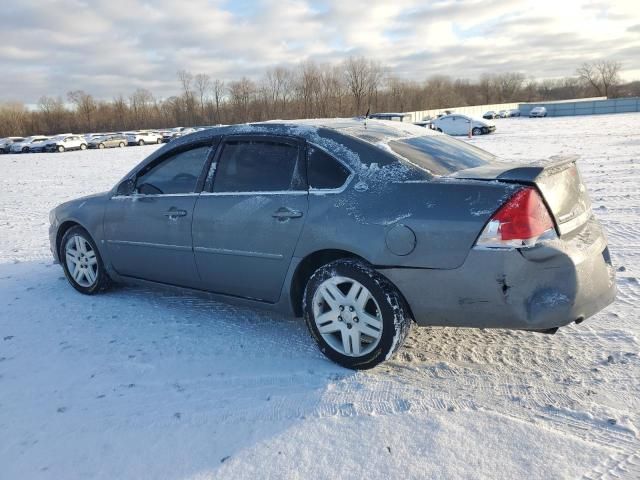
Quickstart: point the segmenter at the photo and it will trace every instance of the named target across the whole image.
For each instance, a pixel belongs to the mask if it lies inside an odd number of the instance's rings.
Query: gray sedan
[[[414,320],[417,325],[523,329],[550,333],[569,323],[579,323],[611,303],[615,296],[615,279],[605,236],[594,215],[573,157],[518,166],[502,163],[489,153],[451,137],[408,124],[356,119],[253,124],[214,128],[179,138],[153,153],[123,178],[111,191],[68,202],[51,211],[50,246],[74,289],[92,295],[117,282],[171,285],[205,293],[217,298],[276,310],[303,317],[318,346],[326,356],[348,368],[368,369],[391,357],[402,344]]]

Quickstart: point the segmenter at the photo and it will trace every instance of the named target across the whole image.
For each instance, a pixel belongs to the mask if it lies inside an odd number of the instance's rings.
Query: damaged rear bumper
[[[472,250],[461,267],[450,270],[394,268],[379,268],[380,272],[392,281],[404,295],[418,324],[424,326],[443,326],[548,330],[588,318],[612,303],[616,295],[615,274],[610,259],[605,236],[597,220],[593,218],[575,232],[558,240],[527,249],[499,250]]]

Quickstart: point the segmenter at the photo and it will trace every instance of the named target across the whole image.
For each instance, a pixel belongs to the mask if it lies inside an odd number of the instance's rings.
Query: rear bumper
[[[563,239],[529,249],[515,250],[472,250],[462,266],[452,270],[385,268],[378,270],[397,286],[406,298],[418,324],[424,326],[445,326],[544,330],[566,325],[577,320],[590,317],[614,301],[616,292],[614,270],[611,264],[605,236],[596,220],[592,219],[575,233]]]

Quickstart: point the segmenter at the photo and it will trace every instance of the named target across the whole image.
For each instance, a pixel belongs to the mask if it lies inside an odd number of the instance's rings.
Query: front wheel
[[[482,129],[478,127],[474,127],[472,130],[472,135],[477,136],[482,134],[483,132],[483,130]]]
[[[110,284],[110,279],[106,272],[100,255],[93,240],[86,230],[78,225],[69,229],[64,235],[61,242],[59,257],[66,277],[70,284],[78,291],[84,294],[92,295],[107,288]]]
[[[126,145],[122,142],[119,143],[119,148],[124,148],[125,146]]]
[[[102,143],[99,144],[99,149],[104,149],[105,147],[106,146]]]
[[[325,356],[346,368],[357,369],[369,369],[392,357],[404,341],[409,332],[412,320],[404,300],[398,290],[385,278],[364,262],[352,259],[339,259],[318,269],[309,280],[305,289],[303,305],[305,321],[312,336]]]
[[[162,139],[160,138],[156,140],[158,141],[155,143],[160,144],[162,143]]]
[[[58,146],[57,150],[59,153],[63,153],[65,151],[65,147],[63,146]]]
[[[139,146],[144,146],[145,144],[144,140],[140,140],[138,143]]]
[[[85,144],[81,144],[80,146],[80,150],[84,151],[85,150],[87,149],[87,145]]]

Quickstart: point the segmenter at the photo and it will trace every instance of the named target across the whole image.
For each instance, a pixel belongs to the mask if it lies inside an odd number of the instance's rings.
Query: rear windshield
[[[389,141],[388,146],[398,155],[404,158],[409,162],[436,175],[445,175],[469,168],[481,166],[496,160],[497,156],[459,140],[454,139],[446,135],[430,135]]]

